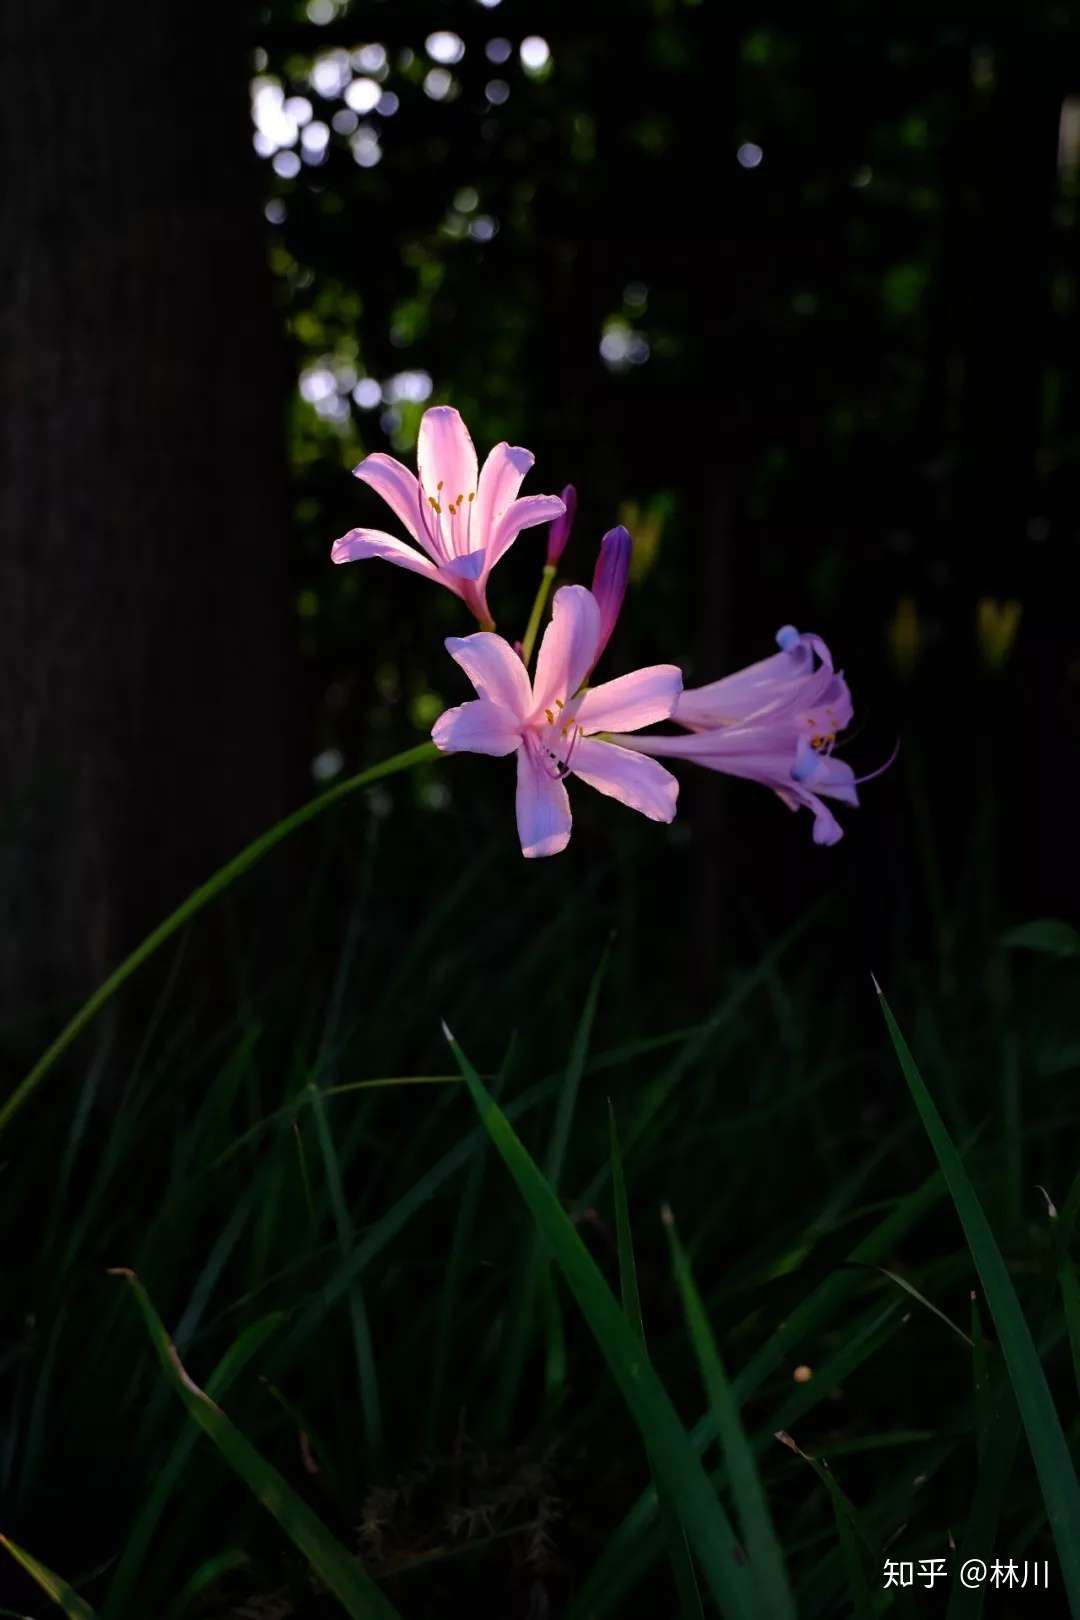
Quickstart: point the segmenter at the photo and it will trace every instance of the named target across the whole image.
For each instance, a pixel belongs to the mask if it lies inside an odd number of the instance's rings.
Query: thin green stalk
[[[555,566],[549,563],[544,566],[538,589],[533,603],[522,644],[521,654],[525,667],[529,665],[541,621],[554,578],[557,571]]]
[[[441,757],[434,744],[426,741],[352,777],[312,799],[262,833],[195,890],[137,947],[87,1000],[0,1108],[0,1132],[8,1124],[63,1054],[130,977],[171,938],[213,900],[294,831],[356,791],[386,777]]]

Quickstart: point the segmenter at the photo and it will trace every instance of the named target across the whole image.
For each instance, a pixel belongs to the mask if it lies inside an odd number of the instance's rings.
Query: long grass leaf
[[[119,1620],[127,1611],[146,1557],[170,1498],[196,1445],[199,1431],[195,1426],[186,1423],[162,1467],[158,1470],[146,1500],[128,1533],[103,1606],[103,1620]],[[245,1367],[280,1326],[284,1314],[275,1312],[249,1325],[229,1347],[207,1381],[206,1392],[214,1400],[225,1394]]]
[[[715,1422],[742,1536],[760,1589],[760,1615],[776,1620],[794,1620],[795,1612],[783,1559],[754,1457],[741,1423],[738,1410],[688,1259],[679,1241],[670,1209],[664,1208],[663,1219],[668,1233],[674,1272],[690,1334]]]
[[[790,1434],[782,1430],[774,1437],[808,1464],[826,1489],[832,1509],[852,1604],[852,1614],[860,1620],[875,1613],[878,1606],[877,1595],[871,1590],[867,1568],[867,1539],[861,1528],[855,1509],[823,1460],[809,1455],[800,1448]]]
[[[349,1314],[357,1366],[359,1395],[366,1443],[371,1461],[378,1459],[382,1442],[382,1420],[378,1378],[368,1314],[359,1276],[351,1281],[348,1291]],[[309,1089],[342,1260],[347,1262],[355,1247],[352,1220],[348,1209],[341,1170],[323,1100],[314,1084]]]
[[[621,1301],[628,1322],[638,1338],[644,1353],[648,1354],[639,1292],[625,1175],[618,1138],[614,1109],[609,1100],[609,1124],[613,1198],[615,1213]],[[686,1535],[665,1491],[656,1485],[661,1525],[673,1572],[683,1620],[699,1620],[703,1613],[699,1589]]]
[[[500,1346],[499,1374],[492,1409],[492,1429],[497,1441],[505,1441],[529,1351],[542,1272],[546,1264],[545,1247],[539,1228],[530,1223],[522,1239],[522,1251],[514,1271],[514,1283],[508,1308],[505,1343]],[[552,1188],[559,1189],[600,990],[610,958],[610,942],[593,976],[577,1026],[558,1095],[553,1125],[545,1159],[545,1174]]]
[[[438,759],[441,755],[430,741],[403,752],[340,783],[312,799],[261,834],[193,891],[168,917],[154,929],[86,1001],[0,1107],[0,1132],[9,1123],[63,1054],[116,993],[170,938],[295,830],[318,817],[356,791],[396,773]]]
[[[353,1620],[401,1620],[394,1608],[353,1558],[274,1467],[252,1446],[211,1398],[193,1382],[185,1370],[143,1286],[134,1272],[119,1270],[113,1273],[126,1278],[134,1293],[165,1374],[189,1412],[228,1463],[274,1517]]]
[[[63,1610],[70,1620],[96,1620],[94,1609],[62,1579],[5,1536],[0,1535],[0,1542],[55,1605]]]
[[[877,990],[885,1020],[905,1078],[944,1175],[979,1274],[1030,1447],[1059,1554],[1062,1578],[1074,1616],[1080,1617],[1080,1487],[1039,1355],[1007,1268],[970,1178],[884,996]]]
[[[757,1612],[755,1586],[719,1500],[712,1490],[667,1394],[642,1352],[640,1343],[552,1189],[489,1094],[457,1042],[446,1033],[483,1122],[558,1263],[643,1436],[659,1478],[675,1504],[714,1597],[725,1615],[753,1620]]]

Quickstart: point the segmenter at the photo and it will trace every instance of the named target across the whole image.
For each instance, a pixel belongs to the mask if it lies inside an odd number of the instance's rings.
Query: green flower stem
[[[522,643],[521,656],[526,667],[528,667],[551,586],[556,574],[556,567],[551,564],[545,564]]]
[[[197,888],[127,957],[82,1006],[0,1108],[0,1131],[6,1126],[67,1049],[129,978],[193,917],[299,827],[316,818],[353,793],[386,777],[442,757],[433,743],[424,742],[351,777],[309,801],[262,833]]]

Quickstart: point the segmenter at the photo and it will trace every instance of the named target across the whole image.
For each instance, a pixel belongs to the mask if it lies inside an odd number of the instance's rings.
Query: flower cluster
[[[380,493],[414,544],[378,530],[354,528],[333,544],[336,563],[379,557],[434,580],[459,596],[482,626],[478,633],[445,641],[448,652],[469,678],[477,697],[441,714],[431,734],[441,752],[517,756],[517,828],[525,857],[552,855],[566,848],[572,828],[566,781],[571,775],[655,821],[670,822],[675,816],[679,783],[657,758],[685,759],[726,774],[752,779],[772,789],[789,808],[812,810],[814,842],[833,845],[843,833],[825,798],[856,806],[858,778],[834,752],[837,737],[853,719],[850,690],[821,639],[786,626],[777,634],[778,653],[703,687],[685,691],[676,665],[658,664],[593,685],[592,677],[618,620],[630,575],[631,537],[621,526],[603,536],[591,589],[572,584],[557,590],[531,678],[528,667],[548,588],[568,539],[577,507],[572,485],[558,495],[518,495],[534,458],[528,450],[499,443],[480,468],[470,435],[456,410],[442,405],[425,412],[419,429],[417,477],[389,455],[371,454],[354,474]],[[486,596],[489,574],[523,528],[551,524],[543,583],[524,643],[513,646],[495,632]],[[638,735],[645,728],[666,721],[682,729],[675,733]]]

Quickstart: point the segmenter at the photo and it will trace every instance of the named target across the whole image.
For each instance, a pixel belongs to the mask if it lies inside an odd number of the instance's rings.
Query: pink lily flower
[[[368,456],[354,469],[354,475],[378,492],[416,544],[412,545],[379,530],[356,527],[334,542],[331,558],[336,564],[378,557],[438,582],[459,596],[486,629],[493,626],[486,595],[488,576],[522,529],[554,520],[564,512],[564,500],[554,495],[517,496],[523,479],[535,461],[531,451],[502,442],[491,450],[478,474],[477,454],[461,416],[453,407],[437,406],[424,413],[420,425],[417,450],[418,478],[394,458],[379,451]]]
[[[517,824],[523,854],[528,858],[557,854],[567,846],[571,832],[571,812],[564,779],[571,774],[655,821],[668,823],[674,818],[679,784],[665,768],[614,741],[597,739],[596,732],[631,731],[670,717],[682,687],[681,671],[673,665],[652,666],[587,689],[582,686],[596,662],[601,634],[601,611],[592,593],[580,586],[566,586],[555,594],[551,621],[544,635],[532,681],[521,659],[504,639],[487,631],[445,641],[448,651],[469,677],[479,697],[443,713],[432,730],[433,740],[443,752],[474,752],[496,756],[517,755]]]
[[[823,800],[823,796],[858,806],[857,781],[851,767],[832,754],[837,734],[851,723],[853,710],[850,692],[842,675],[834,670],[830,651],[817,636],[801,635],[790,625],[776,635],[781,652],[707,686],[682,693],[671,718],[690,731],[689,735],[614,738],[621,746],[656,756],[690,759],[710,769],[757,781],[771,788],[791,810],[807,807],[814,813],[813,841],[824,846],[837,843],[844,831]]]

